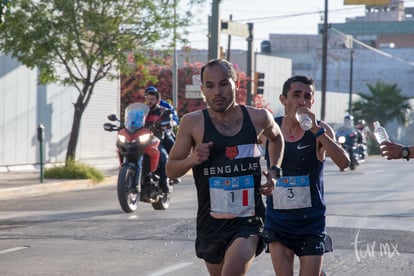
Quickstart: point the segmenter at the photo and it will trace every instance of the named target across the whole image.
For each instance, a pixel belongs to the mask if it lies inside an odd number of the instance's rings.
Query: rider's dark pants
[[[159,165],[158,169],[158,173],[160,177],[159,182],[161,188],[164,193],[168,193],[169,189],[168,190],[167,178],[165,168],[168,156],[167,150],[166,149],[163,143],[160,143],[158,147],[160,154]]]
[[[167,153],[169,153],[175,141],[175,140],[171,133],[169,132],[165,132],[164,137],[164,142],[163,140],[165,147],[165,148],[167,151]]]

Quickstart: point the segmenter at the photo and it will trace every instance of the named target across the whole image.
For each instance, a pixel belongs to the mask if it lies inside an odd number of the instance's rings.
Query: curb
[[[82,180],[60,180],[56,182],[38,184],[19,187],[15,187],[3,189],[0,190],[0,200],[14,199],[24,197],[40,195],[64,191],[79,190],[92,188],[97,187],[115,185],[117,181],[117,176],[109,176],[99,183],[95,183],[91,180],[86,179]]]

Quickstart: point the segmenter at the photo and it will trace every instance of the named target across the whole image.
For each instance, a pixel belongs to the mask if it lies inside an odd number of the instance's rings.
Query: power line
[[[317,10],[319,11],[306,12],[289,14],[272,16],[251,18],[247,19],[234,20],[232,21],[240,23],[247,22],[257,23],[262,22],[268,22],[286,19],[288,18],[304,16],[309,15],[319,14],[323,14],[325,12],[322,10]],[[361,8],[357,8],[353,7],[354,8],[346,8],[331,10],[328,12],[340,12],[354,10],[360,9]],[[208,22],[202,22],[192,25],[193,27],[200,26],[207,26]],[[204,31],[208,29],[206,28],[205,27]]]
[[[414,62],[408,61],[404,59],[397,57],[393,56],[390,54],[373,47],[363,42],[356,39],[352,36],[346,34],[332,27],[329,29],[347,38],[350,37],[351,37],[352,41],[374,52],[389,58],[405,63],[409,65],[414,66]]]
[[[294,13],[290,14],[280,15],[261,17],[257,17],[246,19],[234,20],[232,21],[240,23],[247,22],[257,23],[262,22],[268,22],[286,19],[288,18],[304,16],[318,14],[323,14],[325,10],[319,10],[315,11],[306,12],[298,13]],[[336,9],[330,10],[328,11],[331,16],[333,12],[334,13],[347,12],[355,10],[361,10],[361,6],[360,4],[357,8],[356,4],[354,7]],[[208,22],[199,22],[201,23],[194,24],[193,27],[198,26],[207,26]],[[405,0],[404,3],[414,3],[414,0]],[[205,27],[204,31],[208,29],[206,28]]]
[[[315,11],[298,13],[284,15],[280,15],[264,17],[247,19],[239,20],[236,22],[252,22],[257,23],[261,21],[266,22],[281,20],[289,18],[296,17],[311,15],[318,14],[323,14],[325,10],[317,10],[319,11]],[[340,12],[360,9],[360,7],[353,7],[351,8],[344,8],[332,10],[329,10],[329,13],[336,12]]]

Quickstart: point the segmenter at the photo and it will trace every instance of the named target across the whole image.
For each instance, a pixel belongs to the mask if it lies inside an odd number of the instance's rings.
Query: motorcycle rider
[[[155,95],[155,96],[158,100],[158,107],[162,107],[163,111],[167,109],[171,111],[172,119],[173,119],[172,124],[168,125],[165,130],[163,134],[163,142],[165,147],[167,151],[168,154],[170,150],[175,141],[175,140],[172,128],[176,125],[178,125],[179,121],[177,113],[173,106],[166,101],[162,99],[161,98],[160,94],[157,88],[153,86],[150,86],[146,88],[145,92],[145,96],[147,99],[147,94]],[[150,109],[149,117],[150,117],[152,113],[151,112],[153,104],[151,102],[151,105],[147,103],[151,110]],[[155,109],[154,112],[156,114],[158,113]]]
[[[340,127],[336,129],[336,131],[337,141],[340,136],[344,136],[346,140],[345,141],[342,145],[345,146],[350,158],[351,162],[350,166],[352,170],[353,169],[359,164],[356,155],[355,148],[356,150],[357,136],[357,132],[355,128],[353,122],[354,118],[351,114],[346,114],[344,117],[344,123]]]
[[[370,134],[370,130],[368,126],[366,126],[365,120],[361,119],[357,121],[357,127],[358,137],[357,141],[358,145],[358,152],[360,156],[361,160],[365,160],[367,149],[367,144],[368,138]]]
[[[177,113],[174,107],[167,101],[163,99],[160,99],[160,106],[164,107],[171,110],[172,114],[172,118],[173,120],[174,126],[178,126],[179,122],[179,118]],[[152,87],[152,89],[157,89],[154,87]]]
[[[167,152],[169,154],[170,151],[175,142],[175,135],[173,129],[176,125],[177,127],[179,123],[179,118],[177,113],[173,106],[168,102],[167,101],[162,99],[159,92],[157,88],[153,86],[148,86],[145,91],[146,96],[147,92],[155,95],[158,95],[159,101],[159,106],[165,109],[167,109],[171,111],[172,120],[171,123],[173,123],[165,126],[163,133],[163,137],[162,141]],[[169,184],[173,185],[181,182],[181,178],[178,178],[174,179],[169,179]]]
[[[178,115],[176,111],[172,105],[164,99],[160,99],[159,105],[167,109],[171,110],[172,120],[172,124],[168,126],[165,130],[164,142],[167,152],[169,153],[175,141],[175,136],[173,128],[179,124],[179,120]]]
[[[161,140],[158,147],[160,153],[159,166],[158,170],[160,178],[159,183],[163,193],[167,194],[169,191],[169,187],[166,174],[165,167],[167,161],[168,155],[167,150],[165,146],[165,139],[172,139],[172,137],[168,138],[163,129],[159,127],[154,127],[162,121],[164,121],[163,115],[168,114],[164,111],[168,110],[165,108],[160,106],[160,96],[158,90],[153,86],[148,86],[145,91],[145,97],[146,103],[150,109],[147,117],[145,122],[145,126],[151,128],[156,136]],[[174,141],[171,142],[174,143]]]

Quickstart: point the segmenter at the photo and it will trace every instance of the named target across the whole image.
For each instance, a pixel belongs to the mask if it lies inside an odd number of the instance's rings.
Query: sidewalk
[[[83,189],[98,185],[108,185],[115,184],[117,180],[118,164],[116,159],[109,159],[87,160],[82,162],[92,166],[103,172],[106,177],[101,183],[94,183],[90,180],[56,179],[43,179],[43,184],[40,180],[40,168],[32,166],[26,166],[2,167],[0,171],[0,200],[4,200],[27,196],[31,196],[60,191],[68,190]]]

